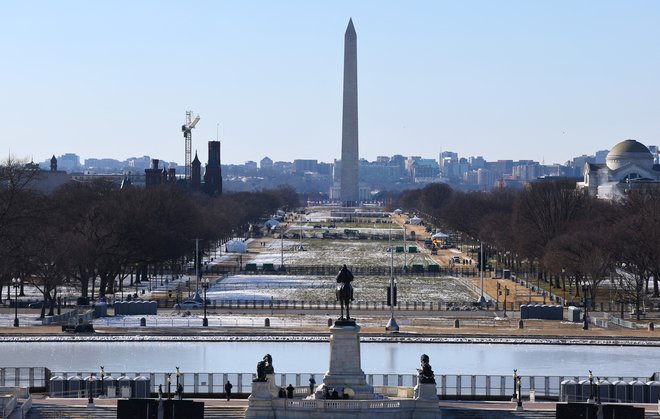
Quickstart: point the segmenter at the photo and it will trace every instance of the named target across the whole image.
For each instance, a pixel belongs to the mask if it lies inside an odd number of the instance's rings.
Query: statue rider
[[[353,281],[354,277],[350,270],[349,270],[345,264],[344,264],[336,278],[337,285],[336,290],[337,301],[338,299],[341,303],[341,307],[342,311],[341,315],[341,319],[343,319],[343,313],[344,305],[346,308],[346,320],[350,320],[350,315],[349,310],[350,302],[353,301],[353,288],[350,283]]]
[[[354,280],[354,276],[351,271],[347,268],[346,264],[344,264],[337,276],[336,278],[336,282],[342,284],[348,284]],[[353,298],[352,288],[351,286],[351,292],[350,299],[352,302]]]

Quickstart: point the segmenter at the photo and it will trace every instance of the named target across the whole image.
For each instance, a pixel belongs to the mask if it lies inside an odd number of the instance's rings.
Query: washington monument
[[[342,132],[341,179],[340,199],[345,206],[355,206],[359,204],[358,129],[358,107],[357,84],[357,51],[356,34],[352,19],[350,19],[345,33],[344,58],[343,99]]]

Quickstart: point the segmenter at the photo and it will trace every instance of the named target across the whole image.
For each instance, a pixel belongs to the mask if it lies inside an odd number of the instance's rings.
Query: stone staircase
[[[204,417],[206,419],[224,419],[222,418],[229,419],[227,418],[233,419],[238,418],[242,419],[245,417],[245,413],[246,409],[242,407],[235,407],[213,406],[205,406]]]
[[[74,406],[69,406],[57,404],[34,404],[26,416],[26,419],[70,419],[98,419],[108,418],[116,419],[117,414],[115,407],[97,406],[92,407]]]
[[[82,406],[69,406],[58,404],[35,404],[30,410],[25,419],[100,419],[109,418],[116,419],[117,412],[115,407],[99,406],[90,407]],[[245,414],[245,408],[241,407],[209,406],[205,406],[204,419],[231,419],[244,418]]]

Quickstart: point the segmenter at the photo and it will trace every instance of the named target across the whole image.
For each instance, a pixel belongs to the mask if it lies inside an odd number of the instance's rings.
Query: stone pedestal
[[[441,414],[438,407],[438,398],[436,384],[430,383],[419,383],[414,389],[415,408],[412,415],[412,419],[422,419],[441,418]]]
[[[325,387],[331,392],[334,388],[340,394],[348,392],[350,399],[363,400],[374,399],[374,390],[366,381],[366,377],[361,367],[361,360],[359,335],[360,327],[353,322],[336,322],[330,329],[330,355],[329,368],[323,379],[323,384],[316,390],[322,392]]]
[[[273,399],[271,383],[267,381],[261,382],[252,382],[252,392],[248,399],[248,408],[245,414],[245,418],[256,419],[274,419],[275,415],[272,404]]]
[[[438,398],[436,384],[430,383],[419,383],[414,389],[414,398],[417,400],[428,400],[435,401],[437,404]]]
[[[279,397],[279,393],[280,387],[275,384],[275,375],[273,374],[268,374],[267,373],[266,378],[268,384],[268,388],[273,398],[277,398]]]

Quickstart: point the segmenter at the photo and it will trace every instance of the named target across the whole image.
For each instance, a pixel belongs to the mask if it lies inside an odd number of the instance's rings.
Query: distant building
[[[299,174],[307,172],[311,172],[318,173],[318,161],[309,159],[305,160],[301,159],[297,159],[293,161],[293,172]]]
[[[628,190],[640,188],[660,187],[660,166],[654,163],[654,157],[646,146],[635,140],[629,139],[616,144],[607,155],[606,164],[585,163],[583,170],[583,182],[578,182],[577,187],[586,191],[589,195],[604,199],[618,199]]]
[[[73,153],[67,153],[62,155],[58,159],[58,166],[59,170],[63,170],[67,172],[76,172],[81,170],[81,165],[79,156]]]
[[[145,169],[145,183],[146,187],[150,187],[160,185],[162,182],[163,174],[163,170],[159,168],[159,159],[152,159],[151,166],[149,169]]]
[[[101,159],[90,158],[85,160],[84,168],[86,172],[95,173],[117,173],[121,172],[124,168],[125,164],[119,160],[107,158]]]
[[[411,174],[414,179],[427,178],[434,178],[438,177],[440,173],[440,169],[438,164],[435,159],[421,159],[421,158],[413,161],[410,166]]]
[[[27,186],[30,190],[46,194],[51,193],[67,183],[71,181],[71,176],[64,171],[58,169],[58,159],[53,155],[51,159],[48,160],[50,168],[47,170],[42,169],[40,165],[33,162],[26,163],[24,167],[27,171],[30,171],[28,175],[30,180]],[[1,165],[0,166],[0,170],[4,170]],[[0,187],[4,187],[1,183]]]
[[[273,169],[273,160],[266,156],[260,161],[260,165],[259,167],[261,171],[269,171]]]
[[[594,163],[599,164],[604,164],[606,163],[606,159],[609,152],[609,150],[600,150],[595,153],[594,159]]]
[[[145,187],[152,187],[163,184],[167,183],[171,183],[175,182],[176,178],[176,174],[174,168],[168,170],[159,168],[159,159],[152,159],[151,167],[149,169],[145,169]]]
[[[197,191],[201,190],[201,163],[196,152],[193,160],[191,163],[191,178],[190,189],[193,191]]]
[[[207,162],[204,178],[204,184],[203,189],[207,194],[216,195],[222,194],[222,181],[221,158],[221,143],[218,141],[209,141],[208,144],[208,164]]]
[[[276,172],[284,174],[289,173],[291,172],[292,168],[292,162],[277,161],[273,163],[273,170]]]
[[[512,169],[512,174],[519,179],[526,181],[531,181],[537,178],[541,175],[540,164],[537,162],[526,161],[528,162],[522,162],[522,164],[515,165]]]
[[[126,164],[128,168],[137,172],[140,172],[151,167],[151,157],[147,156],[143,156],[141,157],[132,157],[126,160]]]
[[[585,163],[597,163],[597,162],[594,156],[581,155],[583,156],[574,157],[570,163],[570,165],[572,168],[572,175],[577,176],[581,176],[583,171]],[[603,158],[602,165],[605,161]]]
[[[253,161],[246,161],[244,165],[247,172],[256,172],[257,170],[257,163]]]
[[[476,156],[478,157],[469,157],[468,162],[472,170],[476,170],[482,168],[484,168],[486,163],[485,159],[481,156]]]
[[[477,169],[477,182],[478,186],[484,190],[489,190],[493,187],[495,183],[495,179],[493,174],[491,170],[485,169]]]

